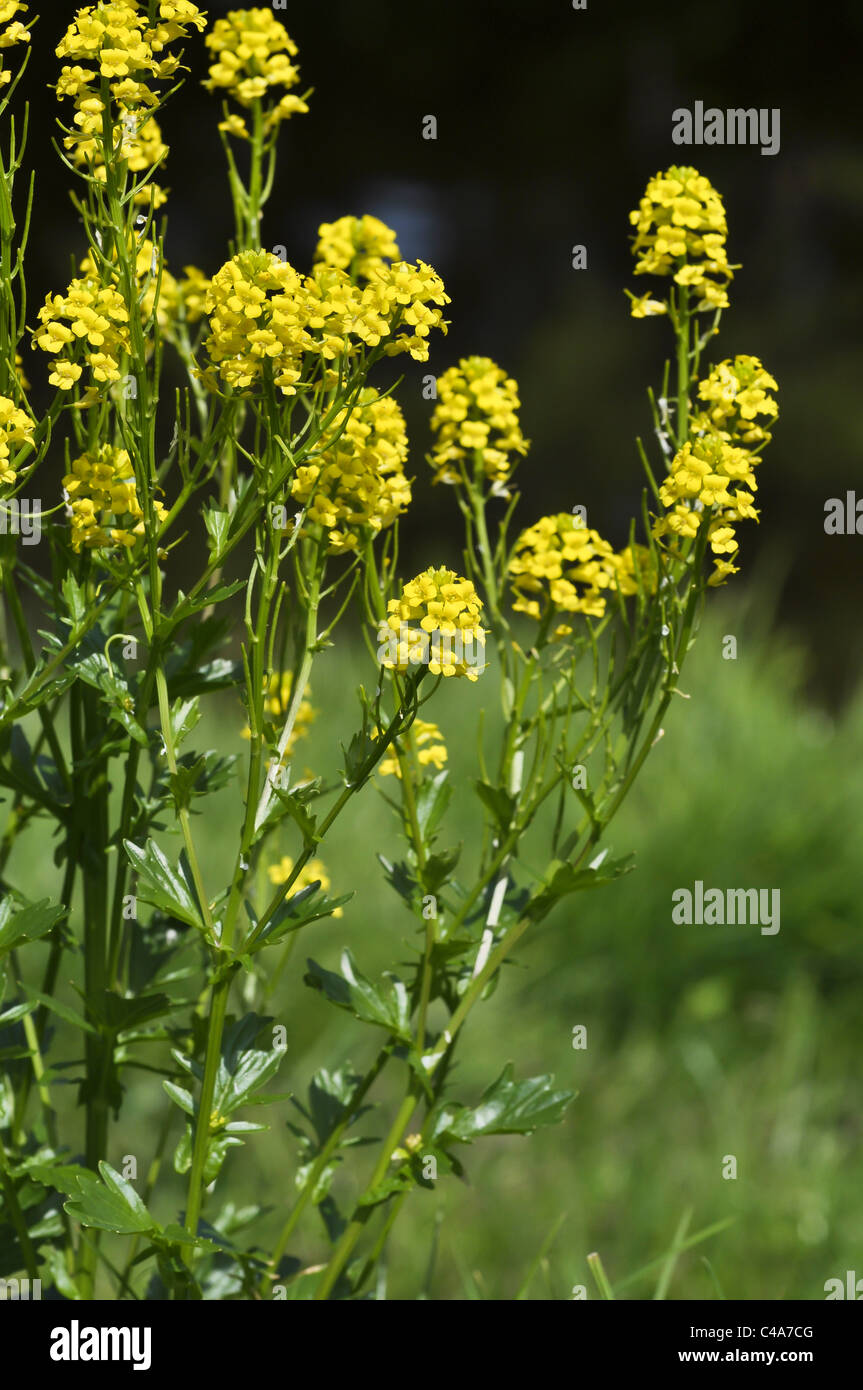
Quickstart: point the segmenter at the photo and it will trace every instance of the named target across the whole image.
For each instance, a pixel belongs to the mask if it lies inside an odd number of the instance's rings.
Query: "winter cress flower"
[[[5,396],[0,396],[0,483],[13,486],[16,481],[16,460],[19,452],[23,446],[32,445],[34,441],[35,423],[26,412],[16,406],[14,402]],[[16,454],[13,459],[13,448]]]
[[[775,380],[755,357],[739,356],[716,365],[699,385],[698,396],[707,407],[694,415],[691,426],[697,435],[674,455],[658,495],[668,512],[654,521],[653,534],[658,540],[670,535],[686,542],[695,538],[703,525],[707,526],[707,540],[714,559],[714,570],[708,582],[714,586],[738,571],[733,562],[738,549],[735,526],[738,521],[760,519],[754,501],[757,485],[755,470],[760,461],[759,452],[772,438],[767,426],[778,417],[778,404],[770,392],[777,389]]]
[[[102,285],[94,276],[72,279],[65,295],[49,293],[38,315],[42,328],[34,335],[33,345],[57,358],[48,381],[62,390],[70,390],[81,377],[86,364],[90,370],[89,390],[83,403],[90,404],[99,397],[101,387],[120,378],[120,356],[130,351],[127,308],[122,296],[114,286]]]
[[[72,472],[63,477],[62,483],[70,505],[71,542],[74,550],[106,548],[120,546],[130,549],[145,532],[143,514],[137,494],[133,468],[128,452],[103,443],[92,451],[81,455],[72,462]],[[166,511],[162,503],[154,499],[153,508],[159,522],[165,518]]]
[[[514,598],[513,609],[541,621],[556,612],[580,613],[590,617],[602,617],[605,612],[607,591],[619,590],[624,596],[636,593],[640,584],[650,587],[649,554],[643,546],[628,547],[620,555],[576,514],[560,513],[542,519],[522,532],[515,544],[508,569]],[[554,636],[566,636],[572,629],[564,625],[554,631]]]
[[[30,43],[31,33],[24,20],[14,17],[18,15],[25,15],[28,7],[22,0],[0,0],[0,25],[4,26],[0,31],[0,51],[22,43]],[[0,53],[0,89],[11,81],[12,74],[3,67],[2,53]]]
[[[778,389],[776,381],[763,367],[758,358],[744,354],[716,365],[699,385],[699,399],[707,405],[694,419],[694,429],[717,431],[725,441],[750,446],[765,446],[773,436],[766,427],[778,417],[778,402],[768,393]]]
[[[282,23],[276,20],[270,8],[257,7],[252,9],[230,11],[226,17],[217,19],[204,42],[216,60],[209,68],[209,77],[202,84],[211,92],[221,92],[247,109],[267,98],[277,98],[274,104],[268,105],[263,121],[264,131],[272,131],[293,114],[309,112],[306,101],[290,90],[299,83],[299,71],[292,61],[299,51]],[[249,138],[249,131],[243,116],[227,112],[219,128],[234,137]]]
[[[321,440],[320,452],[312,463],[299,466],[291,486],[291,495],[306,508],[307,521],[320,525],[327,533],[330,553],[341,553],[358,548],[364,536],[378,534],[406,510],[411,498],[411,488],[403,470],[409,452],[403,411],[392,397],[381,397],[373,387],[363,389],[353,410],[343,409]]]
[[[126,161],[130,173],[142,173],[157,164],[167,151],[151,109],[161,100],[155,84],[173,77],[180,65],[180,56],[166,52],[169,42],[187,38],[190,29],[204,30],[206,16],[189,0],[160,0],[152,24],[148,6],[141,7],[139,0],[105,0],[101,3],[80,8],[55,51],[58,58],[67,60],[54,87],[59,98],[74,101],[73,129],[69,129],[63,142],[74,163],[101,181],[106,181],[105,159]],[[165,200],[165,192],[153,183],[137,190],[133,201],[159,207]],[[103,87],[106,81],[111,99],[106,110]],[[106,147],[105,118],[107,113],[111,144]]]
[[[485,631],[481,625],[482,605],[472,582],[458,577],[454,571],[442,568],[430,568],[405,585],[400,598],[389,600],[387,617],[378,628],[379,658],[384,668],[403,673],[420,664],[426,665],[433,674],[447,677],[465,676],[474,682],[485,668]]]
[[[438,438],[429,460],[435,471],[434,482],[457,483],[462,481],[464,469],[471,477],[478,471],[493,484],[493,490],[502,492],[518,460],[528,452],[529,442],[522,436],[518,415],[520,404],[517,383],[489,358],[474,356],[464,359],[443,373],[437,380],[437,403],[430,426]]]
[[[717,310],[728,306],[726,288],[733,275],[726,253],[727,224],[722,199],[711,183],[692,167],[673,166],[650,180],[638,208],[630,214],[630,222],[637,229],[631,243],[636,259],[635,273],[671,277],[676,285],[694,290],[692,302],[696,311]],[[667,303],[647,295],[637,298],[630,293],[633,317],[640,317],[667,312]]]
[[[267,372],[284,395],[295,394],[302,375],[305,356],[321,359],[325,364],[341,357],[354,358],[366,348],[381,347],[388,356],[407,351],[415,360],[428,360],[427,338],[432,328],[447,332],[440,307],[450,302],[439,276],[421,261],[417,267],[404,262],[376,270],[373,279],[361,289],[340,269],[319,264],[306,278],[272,252],[248,250],[239,253],[218,270],[205,294],[204,307],[210,318],[210,332],[203,346],[225,384],[242,393],[259,388]]]

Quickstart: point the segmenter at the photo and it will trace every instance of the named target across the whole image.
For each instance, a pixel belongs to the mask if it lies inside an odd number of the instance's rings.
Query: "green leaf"
[[[429,855],[423,873],[424,885],[430,893],[436,893],[449,879],[459,860],[461,853],[461,845],[447,850]]]
[[[567,1105],[574,1099],[574,1092],[553,1090],[553,1076],[538,1076],[519,1082],[513,1081],[513,1067],[509,1062],[499,1077],[484,1092],[477,1106],[473,1108],[450,1105],[444,1107],[435,1121],[432,1138],[442,1137],[467,1143],[482,1135],[501,1134],[531,1134],[538,1126],[558,1123]]]
[[[111,1031],[117,1033],[137,1027],[146,1022],[166,1014],[176,1005],[167,995],[160,993],[140,996],[136,998],[126,998],[113,991],[105,990],[90,999],[90,1007],[95,1017]]]
[[[81,1177],[93,1176],[89,1169],[77,1164],[53,1164],[44,1162],[29,1164],[26,1174],[35,1181],[45,1186],[50,1187],[66,1195],[75,1195],[78,1191]]]
[[[201,716],[198,696],[187,698],[179,698],[174,701],[170,711],[170,723],[175,751],[182,743],[199,721]]]
[[[78,582],[70,570],[65,576],[61,585],[61,589],[71,621],[72,628],[76,629],[81,625],[87,610],[86,596],[83,588]]]
[[[97,1030],[82,1016],[73,1009],[53,998],[24,984],[23,988],[30,998],[35,1000],[62,1019],[77,1028],[92,1034],[97,1034]]]
[[[499,829],[505,831],[510,827],[514,814],[516,803],[514,798],[502,787],[494,787],[487,783],[477,779],[474,784],[478,795],[493,816]]]
[[[226,1118],[255,1095],[279,1069],[284,1053],[273,1046],[272,1018],[249,1013],[226,1029],[223,1041],[221,1057],[215,1085],[213,1104],[220,1117]]]
[[[347,1066],[331,1072],[322,1067],[313,1077],[308,1087],[306,1108],[294,1099],[293,1104],[312,1125],[317,1141],[317,1149],[321,1150],[334,1130],[341,1121],[362,1079]],[[356,1118],[370,1107],[360,1107]]]
[[[231,516],[229,512],[218,510],[213,506],[203,512],[206,529],[211,542],[210,553],[212,558],[217,558],[224,546],[230,526]]]
[[[350,951],[345,948],[340,959],[342,976],[326,970],[310,958],[307,962],[309,969],[304,981],[313,988],[320,990],[331,1002],[353,1014],[359,1020],[382,1027],[388,1032],[404,1041],[410,1041],[410,1004],[405,986],[399,978],[389,973],[385,975],[386,985],[377,987],[357,969]]]
[[[35,1009],[36,1005],[35,1001],[17,1004],[0,1014],[0,1027],[8,1025],[29,1014]]]
[[[0,902],[0,958],[25,941],[39,939],[52,929],[67,910],[61,905],[53,904],[47,898],[35,904],[18,905],[10,894]]]
[[[416,794],[416,808],[418,825],[424,842],[428,844],[450,803],[452,796],[452,790],[447,769],[442,769],[433,779],[423,782]]]
[[[168,1080],[162,1080],[163,1088],[169,1096],[182,1110],[190,1116],[195,1117],[195,1108],[192,1095],[189,1091]]]
[[[344,768],[343,773],[345,784],[350,787],[360,784],[367,777],[381,740],[374,740],[365,729],[354,734],[348,747],[342,746],[344,757]]]
[[[246,587],[247,580],[239,580],[228,583],[219,584],[214,588],[206,590],[195,599],[189,599],[178,592],[178,606],[188,605],[185,616],[189,617],[212,605],[220,603],[240,590]]]
[[[353,892],[333,898],[321,893],[319,883],[309,885],[290,897],[278,907],[270,920],[250,948],[251,954],[282,939],[286,935],[320,919],[330,916],[353,897]],[[247,911],[251,911],[247,902]]]
[[[128,840],[123,842],[128,856],[139,877],[138,890],[139,897],[191,926],[204,930],[204,923],[199,911],[197,903],[184,877],[170,866],[165,856],[151,838],[143,849]]]
[[[131,1184],[104,1161],[99,1162],[101,1180],[89,1172],[79,1177],[77,1193],[63,1205],[66,1212],[83,1225],[122,1234],[150,1234],[160,1229]]]
[[[318,842],[317,827],[317,817],[306,812],[299,797],[295,794],[272,784],[272,790],[287,813],[293,819],[300,829],[304,839],[304,847],[310,848]]]
[[[575,870],[572,865],[555,861],[551,868],[551,875],[545,886],[531,901],[526,912],[534,920],[538,920],[548,912],[558,900],[572,893],[602,886],[632,871],[634,867],[632,854],[618,860],[606,861],[604,851],[584,870]]]

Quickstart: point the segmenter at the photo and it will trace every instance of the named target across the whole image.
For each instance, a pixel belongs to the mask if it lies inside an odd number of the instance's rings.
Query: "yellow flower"
[[[27,11],[27,5],[20,0],[3,0],[0,4],[0,25],[6,26],[0,31],[0,51],[21,43],[29,43],[31,34],[25,23],[14,17]],[[11,81],[12,74],[4,69],[0,58],[0,89]]]
[[[768,444],[772,436],[766,426],[778,418],[778,403],[770,393],[778,389],[776,381],[764,368],[757,357],[739,355],[732,360],[724,361],[713,368],[706,379],[700,383],[698,393],[701,400],[707,403],[707,408],[693,418],[693,429],[716,430],[728,442],[751,446]]]
[[[329,362],[382,344],[387,355],[407,351],[419,361],[428,358],[427,338],[432,326],[446,330],[439,305],[449,302],[438,275],[421,261],[418,268],[402,262],[378,269],[363,290],[353,284],[345,271],[319,263],[307,278],[269,251],[243,251],[221,267],[211,282],[205,298],[205,310],[210,316],[210,332],[204,345],[224,384],[243,394],[260,387],[267,372],[284,395],[293,395],[303,374],[303,358],[311,353],[324,363],[325,385],[337,384],[327,376]]]
[[[442,567],[438,569],[430,568],[405,585],[400,598],[388,601],[388,616],[378,629],[379,657],[382,667],[404,673],[412,666],[425,664],[434,675],[463,676],[474,682],[485,668],[485,631],[481,625],[482,605],[473,585],[469,580],[458,577],[455,572]]]
[[[545,517],[521,533],[515,545],[508,570],[511,579],[515,610],[542,622],[557,612],[581,613],[590,617],[602,617],[606,607],[606,591],[618,589],[624,594],[637,592],[636,565],[643,574],[647,574],[647,565],[638,546],[634,554],[629,547],[620,555],[576,514],[560,513]],[[565,636],[572,630],[567,626],[555,628],[552,636]]]
[[[23,410],[16,406],[14,401],[0,394],[0,483],[14,485],[16,478],[17,461],[19,453],[24,446],[32,446],[34,441],[35,424],[29,415]]]
[[[692,167],[673,166],[650,180],[638,208],[630,214],[630,222],[636,229],[631,246],[636,259],[635,273],[672,277],[676,284],[696,291],[692,301],[697,312],[727,307],[727,285],[733,277],[733,268],[729,265],[725,246],[727,231],[725,212],[721,197],[708,180]],[[632,297],[634,317],[664,312],[664,301]]]
[[[94,450],[81,455],[73,461],[71,472],[63,477],[62,483],[69,506],[72,544],[74,550],[107,548],[119,546],[131,549],[145,533],[145,521],[137,493],[133,467],[128,452],[103,443]],[[153,508],[157,521],[161,522],[167,514],[162,502],[154,500]]]
[[[314,341],[307,328],[309,311],[301,277],[291,266],[270,252],[244,251],[222,266],[213,278],[204,297],[204,309],[210,317],[210,331],[204,345],[225,384],[243,393],[260,383],[266,368],[283,394],[294,394],[300,377],[303,354],[314,349]]]
[[[330,553],[341,553],[358,548],[365,536],[378,534],[404,512],[411,499],[411,488],[403,470],[409,452],[403,411],[392,397],[381,397],[374,388],[364,388],[352,410],[343,410],[322,438],[315,462],[298,467],[291,486],[292,496],[306,507],[307,520],[319,524],[327,531]]]
[[[631,317],[640,318],[662,315],[668,313],[668,305],[666,301],[653,298],[649,291],[638,298],[630,292],[626,292],[631,301]]]
[[[653,534],[658,539],[670,534],[686,542],[695,539],[704,523],[708,526],[707,539],[714,557],[734,557],[739,547],[733,523],[746,519],[758,521],[759,514],[753,503],[757,484],[754,470],[760,459],[748,449],[732,445],[728,440],[737,435],[736,416],[736,392],[732,392],[730,400],[718,398],[720,387],[728,384],[716,368],[710,377],[711,393],[704,398],[715,401],[721,422],[732,424],[732,430],[721,432],[712,429],[684,445],[672,459],[668,476],[660,488],[660,499],[668,511],[654,521]],[[729,575],[738,572],[729,559],[715,558],[715,569],[708,583],[721,584]],[[761,397],[752,396],[750,408],[761,407]]]
[[[517,383],[489,358],[475,356],[463,359],[444,373],[437,381],[438,403],[432,416],[431,429],[438,437],[429,461],[435,470],[434,482],[457,483],[462,481],[462,469],[467,468],[469,475],[482,475],[492,483],[494,490],[505,495],[505,486],[520,456],[525,456],[530,445],[521,432],[518,414],[520,406]]]
[[[82,363],[89,365],[95,381],[103,383],[120,379],[119,354],[130,351],[127,310],[122,296],[114,286],[103,286],[92,274],[72,280],[65,294],[48,295],[38,314],[42,327],[33,337],[33,345],[48,353],[58,355],[58,359],[49,378],[50,382],[62,389],[70,389],[82,375]]]
[[[414,752],[420,767],[433,766],[438,770],[442,769],[448,758],[447,750],[440,730],[437,725],[431,722],[416,719],[405,736],[394,741],[378,766],[378,771],[381,776],[393,775],[401,779],[401,768],[396,750]]]
[[[315,858],[310,860],[303,866],[291,887],[291,895],[295,894],[315,883],[319,883],[319,890],[323,895],[330,890],[331,881],[322,860]],[[286,884],[294,868],[294,860],[289,856],[283,856],[278,863],[268,866],[268,876],[274,887]],[[337,906],[331,914],[335,919],[343,916],[343,909]]]
[[[218,125],[219,130],[235,137],[235,138],[250,139],[250,135],[243,117],[236,113],[231,113],[222,121]]]
[[[276,19],[270,8],[257,7],[244,10],[231,10],[226,17],[217,19],[204,42],[216,60],[209,68],[209,77],[202,83],[210,92],[221,91],[247,108],[270,96],[278,96],[278,100],[267,108],[264,120],[265,130],[270,131],[294,114],[309,111],[305,101],[290,90],[299,83],[299,71],[292,61],[299,51],[283,24]],[[248,130],[240,117],[230,116],[218,127],[229,134],[248,139]]]
[[[395,232],[380,220],[369,215],[363,217],[345,216],[332,223],[323,223],[319,228],[319,239],[314,260],[349,272],[352,279],[370,278],[373,273],[386,265],[401,260]]]

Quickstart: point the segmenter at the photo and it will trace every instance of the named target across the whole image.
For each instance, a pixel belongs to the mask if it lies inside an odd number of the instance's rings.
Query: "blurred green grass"
[[[579,1093],[561,1125],[531,1137],[484,1140],[463,1153],[468,1180],[442,1179],[434,1193],[415,1192],[395,1228],[386,1257],[388,1297],[417,1297],[440,1221],[439,1244],[429,1298],[513,1298],[533,1266],[528,1298],[569,1298],[575,1284],[597,1297],[585,1256],[598,1249],[613,1285],[666,1252],[684,1213],[691,1213],[690,1234],[731,1216],[732,1225],[679,1257],[666,1295],[672,1298],[824,1298],[824,1281],[859,1266],[863,1232],[863,1191],[858,1180],[861,1128],[860,997],[863,968],[855,828],[863,811],[863,787],[853,773],[863,747],[863,697],[857,696],[835,721],[806,704],[802,652],[767,628],[767,602],[751,589],[747,607],[718,596],[701,631],[665,733],[608,836],[615,856],[635,850],[637,870],[608,888],[570,900],[529,937],[491,999],[471,1015],[450,1082],[458,1099],[471,1102],[510,1059],[521,1076],[547,1072]],[[301,984],[307,954],[332,968],[346,943],[368,973],[411,958],[416,926],[385,882],[375,854],[395,852],[393,815],[370,788],[334,827],[322,851],[336,893],[354,892],[343,918],[304,931],[273,1000],[262,1008],[287,1028],[288,1051],[279,1086],[301,1096],[313,1070],[349,1061],[363,1070],[378,1040]],[[295,1148],[281,1105],[267,1116],[273,1128],[229,1155],[219,1193],[242,1206],[254,1200],[269,1208],[251,1232],[266,1247],[294,1190]],[[360,724],[354,686],[375,679],[365,652],[338,645],[320,656],[311,687],[319,715],[293,763],[333,777],[339,766],[338,744]],[[446,734],[457,789],[444,840],[463,840],[468,864],[480,821],[469,779],[476,774],[475,722],[482,707],[494,725],[496,689],[448,681],[426,711]],[[671,922],[671,893],[700,879],[708,886],[780,888],[782,929],[772,938],[749,926],[676,926]],[[156,1076],[129,1072],[127,1106],[111,1134],[111,1161],[133,1153],[145,1174],[165,1100]],[[195,826],[207,885],[220,885],[235,851],[240,809],[237,793],[222,793]],[[15,852],[8,877],[36,895],[55,886],[48,842],[38,827]],[[222,699],[191,737],[189,747],[242,751],[240,703]],[[317,1213],[309,1212],[297,1231],[289,1253],[313,1263],[325,1252]],[[384,1106],[365,1127],[380,1136],[405,1077],[398,1067],[376,1094]],[[345,1207],[374,1161],[362,1148],[334,1189]],[[165,1169],[156,1214],[173,1220],[183,1201],[183,1184]],[[621,1297],[652,1297],[659,1271],[630,1282]],[[737,660],[722,659],[723,635],[738,639]],[[587,1049],[571,1046],[576,1023],[587,1026]],[[737,1158],[737,1180],[721,1176],[727,1155]],[[62,1108],[73,1124],[74,1092],[67,1088]],[[298,851],[287,830],[280,854]]]

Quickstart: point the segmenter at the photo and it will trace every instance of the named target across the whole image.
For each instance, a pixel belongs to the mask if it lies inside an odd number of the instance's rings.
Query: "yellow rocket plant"
[[[521,937],[572,894],[612,881],[631,866],[604,853],[605,832],[664,726],[707,591],[740,569],[739,530],[757,519],[757,476],[777,418],[776,381],[754,355],[707,363],[733,282],[724,201],[703,173],[676,165],[652,177],[632,218],[635,275],[650,279],[631,314],[668,323],[675,347],[653,410],[643,507],[625,534],[611,535],[560,499],[552,515],[536,517],[520,390],[508,367],[479,354],[448,362],[436,377],[425,470],[415,466],[391,369],[442,361],[452,305],[439,267],[402,259],[397,233],[370,212],[333,210],[301,265],[270,248],[262,230],[282,124],[313,109],[294,40],[270,7],[238,7],[214,19],[190,0],[107,0],[81,6],[65,29],[16,0],[0,0],[0,225],[0,503],[8,519],[1,536],[0,774],[6,818],[0,852],[0,1276],[37,1278],[63,1298],[363,1298],[402,1206],[462,1174],[465,1146],[490,1133],[524,1134],[560,1118],[573,1097],[547,1077],[519,1077],[508,1064],[480,1095],[464,1095],[452,1064],[471,1011],[489,998]],[[24,152],[8,110],[36,38],[56,50],[57,149],[82,226],[70,276],[35,306],[24,297],[29,204],[18,185]],[[203,71],[222,145],[235,232],[230,246],[208,245],[199,265],[170,269],[164,212],[184,198],[170,183],[170,139],[181,112],[181,83]],[[361,956],[378,912],[353,894],[327,841],[334,822],[377,814],[382,878],[416,937],[412,959],[376,976],[346,949],[338,962],[295,957],[299,936],[312,952],[317,922],[333,918]],[[295,1136],[290,1182],[269,1193],[245,1192],[243,1217],[216,1196],[225,1170],[243,1190],[242,1145],[255,1142],[263,1103]],[[345,1045],[320,1057],[304,1101],[291,1096],[291,998],[310,988],[343,1018]],[[419,573],[398,554],[399,521],[430,485],[448,489],[458,539]],[[149,1087],[148,1114],[162,1112],[137,1181],[110,1162],[130,1071]],[[448,760],[446,716],[431,707],[442,685],[463,699],[475,685],[487,708],[468,778]],[[352,728],[332,728],[331,648],[365,642],[368,665]],[[55,829],[51,892],[36,900],[16,875],[15,849],[45,819]],[[37,480],[47,564],[35,568],[15,529]],[[209,748],[195,731],[201,714],[229,693],[237,710],[226,748]],[[366,1120],[384,1071],[401,1089],[368,1157]],[[454,845],[447,811],[456,785],[473,807],[475,835]],[[544,862],[522,862],[522,841],[534,822],[547,827]],[[304,740],[314,718],[333,763],[310,770]],[[229,835],[230,853],[216,869],[201,851],[214,827]],[[74,1061],[78,1106],[58,1108],[58,1085]],[[179,1174],[186,1197],[166,1221],[166,1198]]]

